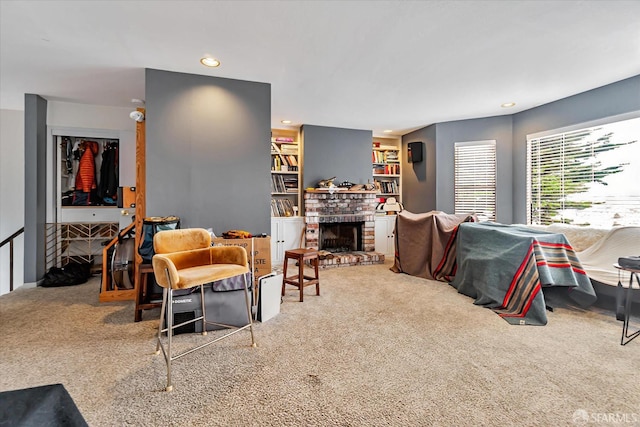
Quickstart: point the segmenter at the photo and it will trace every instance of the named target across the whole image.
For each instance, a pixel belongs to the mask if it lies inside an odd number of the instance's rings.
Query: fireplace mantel
[[[375,197],[376,191],[374,190],[351,190],[344,188],[345,189],[338,187],[332,188],[324,188],[306,189],[304,193],[331,194],[373,194]]]

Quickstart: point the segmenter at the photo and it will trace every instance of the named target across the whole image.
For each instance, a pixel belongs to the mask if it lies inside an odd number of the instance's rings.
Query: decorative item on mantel
[[[334,177],[326,179],[323,179],[318,182],[316,186],[316,188],[330,188],[335,187],[334,180],[336,179],[335,175]]]
[[[337,178],[335,176],[327,179],[323,179],[318,182],[316,186],[316,189],[324,189],[328,190],[330,194],[332,194],[337,191],[342,189],[335,185],[333,181]]]

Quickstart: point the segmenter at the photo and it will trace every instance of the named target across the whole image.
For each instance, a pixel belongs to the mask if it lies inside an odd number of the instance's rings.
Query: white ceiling
[[[373,130],[376,135],[389,128],[400,134],[437,122],[510,114],[640,74],[640,1],[210,1],[0,1],[0,108],[24,110],[24,93],[38,94],[49,100],[132,107],[131,98],[144,99],[144,68],[150,68],[270,83],[272,91],[272,127],[283,127],[279,120],[290,119],[294,123]],[[209,70],[197,62],[205,53],[217,57],[223,65]],[[514,100],[516,107],[504,110],[499,104]]]

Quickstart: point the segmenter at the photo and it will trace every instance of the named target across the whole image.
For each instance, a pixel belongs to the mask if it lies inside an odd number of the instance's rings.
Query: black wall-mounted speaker
[[[423,160],[423,142],[412,142],[408,144],[408,149],[407,158],[409,163],[417,163]]]

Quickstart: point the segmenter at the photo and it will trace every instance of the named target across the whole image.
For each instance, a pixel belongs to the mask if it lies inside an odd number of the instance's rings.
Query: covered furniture
[[[316,295],[320,295],[319,272],[319,263],[318,252],[313,249],[307,249],[302,248],[285,251],[285,256],[283,270],[282,292],[281,293],[283,297],[285,293],[285,284],[296,286],[299,290],[299,301],[303,303],[304,287],[315,285],[316,289]],[[295,260],[298,265],[298,270],[296,275],[291,276],[287,276],[288,265],[290,260]],[[314,276],[304,275],[304,266],[305,262],[309,262],[314,270]]]
[[[591,279],[601,283],[615,287],[617,284],[619,271],[612,266],[620,257],[632,255],[640,255],[640,226],[626,226],[612,229],[592,245],[577,254],[586,272]],[[628,277],[628,271],[623,274]]]
[[[448,281],[455,272],[456,237],[458,225],[463,222],[472,222],[478,220],[474,215],[448,214],[438,211],[432,211],[425,213],[412,213],[405,210],[399,213],[396,218],[395,249],[394,266],[390,269],[395,272],[400,272],[419,277],[444,281]]]
[[[451,284],[459,292],[475,299],[475,304],[490,308],[511,324],[545,325],[547,321],[546,310],[548,298],[563,298],[584,307],[588,306],[596,301],[596,295],[591,283],[579,260],[564,234],[545,232],[517,226],[485,222],[481,223],[461,223],[458,230],[456,255],[457,261],[457,271]]]
[[[153,269],[157,282],[163,289],[163,301],[157,339],[156,354],[162,349],[167,367],[167,380],[166,391],[172,391],[171,374],[171,362],[185,355],[202,348],[247,328],[250,330],[252,346],[256,347],[251,320],[251,303],[246,276],[249,271],[247,253],[244,248],[236,246],[211,246],[211,236],[207,230],[198,228],[159,231],[153,238],[153,242],[155,254],[152,260]],[[248,321],[246,325],[239,327],[206,321],[205,295],[210,296],[215,294],[205,293],[203,284],[242,275],[244,283],[244,290]],[[172,338],[174,329],[195,322],[202,322],[202,336],[207,334],[207,324],[213,324],[234,330],[176,355],[172,354]],[[177,325],[173,324],[173,312],[174,290],[188,289],[200,287],[202,315]],[[162,333],[167,334],[166,343],[163,342]],[[163,326],[166,318],[166,327]]]
[[[528,225],[524,227],[555,233],[560,233],[564,234],[575,251],[585,272],[591,280],[598,297],[615,298],[617,294],[616,289],[619,278],[624,286],[628,281],[630,273],[626,271],[616,269],[613,265],[620,257],[640,254],[640,226],[620,226],[609,229],[602,229],[585,226],[578,226],[562,224],[552,224],[548,226]],[[632,298],[635,303],[640,302],[640,294],[636,293]]]

